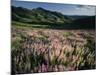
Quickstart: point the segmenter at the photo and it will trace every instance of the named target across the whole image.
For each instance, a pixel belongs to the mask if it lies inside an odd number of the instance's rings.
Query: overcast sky
[[[50,3],[37,2],[33,2],[21,1],[17,1],[13,0],[12,3],[13,6],[22,7],[26,8],[31,9],[39,7],[41,7],[48,10],[60,12],[66,15],[86,15],[91,16],[96,15],[96,10],[95,12],[96,8],[95,6],[87,5],[78,5],[68,4],[64,4]]]

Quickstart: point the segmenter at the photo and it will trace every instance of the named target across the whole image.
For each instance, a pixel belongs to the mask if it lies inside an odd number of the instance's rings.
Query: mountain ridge
[[[23,23],[26,18],[29,22],[30,23],[34,22],[32,23],[37,22],[37,23],[42,22],[40,23],[44,22],[42,23],[46,22],[51,23],[64,24],[70,23],[72,20],[70,17],[66,16],[59,12],[51,11],[45,9],[40,7],[30,10],[22,7],[18,7],[12,6],[12,20],[19,20],[20,22],[20,19]]]

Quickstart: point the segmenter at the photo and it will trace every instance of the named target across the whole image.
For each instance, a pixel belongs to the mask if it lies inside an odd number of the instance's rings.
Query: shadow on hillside
[[[62,30],[69,29],[67,30],[78,29],[95,29],[95,25],[76,25],[72,24],[69,24],[65,25],[44,25],[46,26],[42,25],[37,26],[39,25],[32,25],[33,28],[42,28],[47,29],[45,28],[52,29],[58,29]]]

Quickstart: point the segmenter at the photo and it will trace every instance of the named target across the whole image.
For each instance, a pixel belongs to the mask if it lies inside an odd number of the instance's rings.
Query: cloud
[[[94,11],[96,8],[95,6],[87,5],[77,5],[76,8],[78,10],[89,10],[87,11],[92,10]]]

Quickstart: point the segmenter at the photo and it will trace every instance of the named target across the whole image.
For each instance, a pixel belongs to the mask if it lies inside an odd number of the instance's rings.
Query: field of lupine
[[[31,73],[51,72],[66,71],[82,70],[95,69],[96,63],[96,56],[95,42],[96,44],[95,35],[95,30],[64,30],[48,29],[32,28],[16,26],[12,26],[11,45],[12,68],[12,73],[14,74]]]

